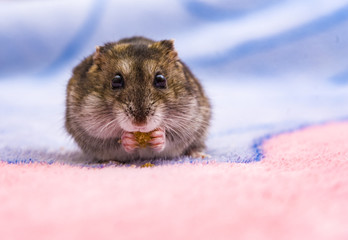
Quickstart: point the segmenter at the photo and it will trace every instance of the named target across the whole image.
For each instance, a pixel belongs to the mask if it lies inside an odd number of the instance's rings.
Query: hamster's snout
[[[145,108],[145,109],[141,107],[137,107],[135,108],[131,106],[130,105],[128,109],[129,115],[130,115],[132,119],[132,123],[135,125],[137,125],[141,126],[146,125],[148,117],[150,114],[150,108]]]
[[[121,128],[126,131],[131,132],[148,132],[152,131],[157,128],[160,127],[162,120],[162,115],[159,110],[154,109],[153,107],[149,107],[139,106],[135,106],[134,104],[130,103],[125,110],[125,114],[126,116],[122,118],[126,120],[125,121],[121,121]]]

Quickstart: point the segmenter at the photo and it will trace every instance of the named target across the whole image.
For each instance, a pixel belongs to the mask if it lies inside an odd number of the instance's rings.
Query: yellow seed
[[[146,132],[148,133],[142,132],[134,132],[134,135],[140,147],[145,148],[147,147],[148,143],[151,139],[151,133],[153,132]]]

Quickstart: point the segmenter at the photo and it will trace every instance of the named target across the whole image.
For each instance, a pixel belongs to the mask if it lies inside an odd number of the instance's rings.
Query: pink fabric
[[[259,162],[247,164],[231,164],[223,163],[166,165],[150,168],[109,167],[101,169],[84,168],[55,164],[35,164],[12,165],[0,162],[0,239],[170,239],[348,239],[348,123],[333,123],[327,125],[313,127],[277,136],[265,142],[263,148],[266,157]]]

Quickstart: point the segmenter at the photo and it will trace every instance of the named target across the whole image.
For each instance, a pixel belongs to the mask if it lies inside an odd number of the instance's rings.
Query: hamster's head
[[[101,47],[97,47],[96,51],[93,56],[93,62],[81,84],[85,95],[82,101],[80,115],[84,118],[82,126],[88,133],[100,138],[107,138],[112,137],[121,131],[134,132],[138,131],[149,132],[159,127],[170,128],[175,118],[180,119],[184,118],[192,104],[191,91],[185,76],[184,66],[179,60],[172,40],[164,40],[159,42],[139,43],[109,43]]]

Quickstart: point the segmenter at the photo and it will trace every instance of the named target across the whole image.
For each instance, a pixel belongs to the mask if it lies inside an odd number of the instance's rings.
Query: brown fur
[[[67,87],[66,114],[66,128],[84,152],[91,155],[100,160],[109,160],[128,161],[138,159],[161,158],[171,158],[183,155],[193,155],[204,150],[204,143],[211,116],[210,104],[201,85],[188,68],[179,58],[174,48],[173,40],[166,40],[157,42],[141,37],[134,37],[121,40],[117,42],[108,43],[101,47],[97,47],[96,52],[85,59],[73,69],[73,75],[70,80]],[[158,154],[150,149],[138,150],[131,154],[126,153],[119,142],[123,130],[119,119],[125,115],[129,121],[138,124],[144,124],[152,117],[160,119],[160,126],[165,128],[166,136],[166,148]],[[154,75],[160,73],[167,77],[167,89],[158,89],[153,86]],[[123,89],[112,90],[111,85],[111,79],[118,73],[123,74],[125,84]]]

